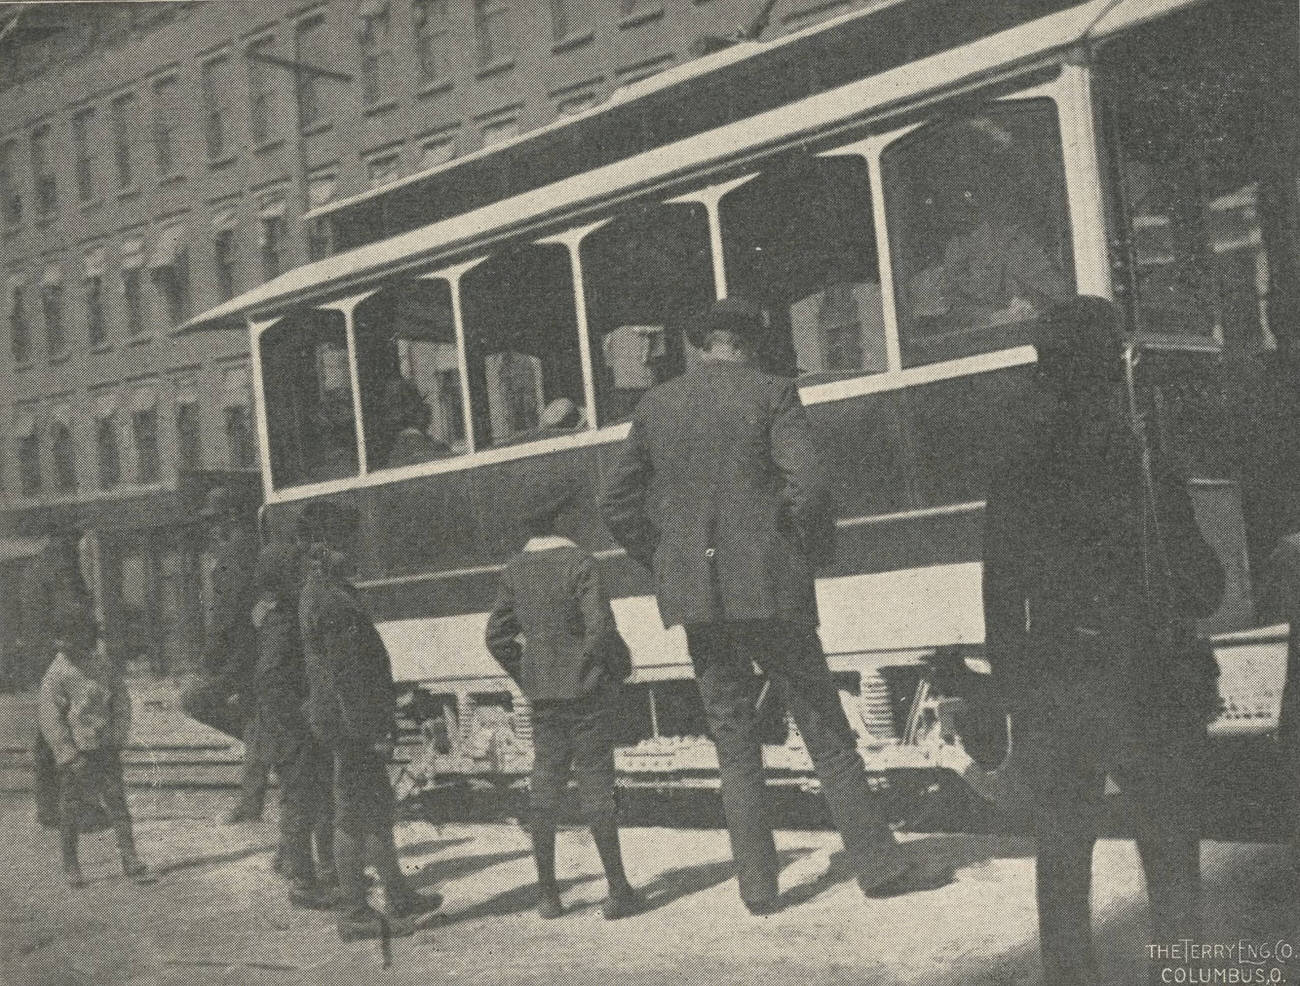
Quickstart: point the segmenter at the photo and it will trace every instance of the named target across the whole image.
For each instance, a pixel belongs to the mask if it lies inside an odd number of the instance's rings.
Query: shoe
[[[557,891],[551,890],[539,890],[537,900],[537,913],[540,918],[547,920],[555,919],[561,917],[564,912],[563,904]]]
[[[636,890],[629,886],[610,894],[602,905],[602,912],[605,919],[610,920],[616,920],[632,916],[644,910],[646,903],[645,898]]]
[[[387,913],[390,918],[405,918],[431,914],[437,911],[441,908],[444,899],[442,895],[436,892],[424,894],[409,890],[405,895],[397,895],[395,899],[389,899],[387,907]]]
[[[73,888],[81,888],[86,885],[86,881],[79,864],[73,864],[64,867],[64,878],[67,885]]]
[[[901,859],[893,866],[869,877],[865,874],[859,875],[858,882],[863,894],[869,898],[884,898],[939,888],[951,882],[953,874],[951,867],[936,858],[919,859]]]
[[[768,916],[779,912],[783,909],[783,905],[779,898],[772,898],[753,902],[745,901],[745,905],[751,915],[761,917]]]
[[[303,877],[294,877],[289,879],[287,893],[290,904],[296,908],[314,910],[331,910],[338,902],[333,896],[322,892],[322,889],[315,882]]]
[[[368,907],[365,912],[353,912],[339,918],[337,927],[340,940],[346,942],[379,939],[383,937],[394,938],[412,937],[419,928],[415,919],[407,918],[390,919]]]
[[[136,884],[141,885],[156,883],[158,878],[137,856],[124,856],[122,864],[124,874]]]

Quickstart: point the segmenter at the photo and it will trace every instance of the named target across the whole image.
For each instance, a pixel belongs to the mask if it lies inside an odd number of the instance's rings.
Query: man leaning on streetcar
[[[630,431],[605,485],[601,509],[608,528],[632,558],[653,569],[660,613],[666,627],[683,626],[719,761],[722,798],[743,903],[756,915],[778,910],[778,863],[769,816],[755,706],[757,665],[777,690],[803,736],[862,890],[871,897],[895,894],[945,881],[933,863],[912,861],[896,841],[872,792],[819,641],[814,566],[829,559],[833,547],[834,515],[826,470],[815,448],[795,383],[760,370],[754,357],[764,326],[761,309],[744,299],[720,299],[690,330],[703,361],[678,377],[651,389],[636,409]]]

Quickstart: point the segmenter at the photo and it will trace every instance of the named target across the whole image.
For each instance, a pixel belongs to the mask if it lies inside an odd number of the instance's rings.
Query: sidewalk
[[[650,912],[615,924],[599,916],[604,887],[593,847],[584,831],[562,833],[558,855],[568,916],[545,923],[532,912],[532,867],[527,836],[513,825],[401,825],[404,863],[418,887],[435,887],[446,896],[445,923],[393,944],[393,966],[384,970],[375,943],[339,944],[330,915],[291,910],[270,867],[274,822],[230,828],[214,822],[226,800],[216,792],[135,791],[132,795],[141,852],[164,877],[153,887],[136,887],[119,876],[109,833],[86,838],[82,861],[91,884],[80,892],[61,886],[56,835],[36,828],[30,803],[12,796],[0,802],[0,865],[9,876],[0,892],[0,981],[9,986],[212,984],[512,984],[517,983],[746,984],[773,979],[808,986],[839,984],[1007,986],[1037,982],[1032,863],[1026,841],[1000,837],[944,836],[909,839],[916,847],[940,854],[958,868],[953,883],[940,889],[889,900],[867,901],[845,871],[833,833],[785,831],[778,836],[786,910],[768,918],[749,917],[737,897],[723,831],[625,828],[624,841],[630,876],[650,894]],[[1293,885],[1280,847],[1205,843],[1210,940],[1300,941]],[[1139,981],[1145,931],[1138,860],[1131,842],[1107,840],[1098,847],[1096,897],[1105,984],[1131,986]],[[1300,982],[1299,967],[1285,970],[1285,981]]]

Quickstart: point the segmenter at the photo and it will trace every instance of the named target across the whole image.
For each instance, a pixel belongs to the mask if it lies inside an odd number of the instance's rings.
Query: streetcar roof
[[[344,291],[383,275],[415,270],[426,272],[435,257],[471,249],[476,242],[511,234],[554,215],[658,184],[686,170],[723,162],[743,150],[786,141],[845,119],[905,102],[917,93],[941,90],[1097,37],[1117,32],[1205,0],[1091,0],[962,46],[960,58],[946,51],[633,156],[412,230],[295,268],[189,320],[181,331],[234,327],[235,320],[268,317],[285,304],[330,291]],[[877,6],[765,44],[750,43],[703,58],[672,71],[662,83],[637,92],[634,99],[750,58],[755,54],[880,10]],[[569,125],[610,108],[608,103],[562,124]],[[400,183],[391,183],[372,194],[389,193]],[[500,152],[500,145],[480,153]],[[427,172],[407,180],[427,179]]]

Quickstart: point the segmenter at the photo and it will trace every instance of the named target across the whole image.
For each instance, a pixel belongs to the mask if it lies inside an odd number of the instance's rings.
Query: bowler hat
[[[1049,309],[1037,322],[1034,338],[1041,373],[1058,384],[1097,382],[1118,383],[1124,379],[1124,341],[1120,331],[1120,312],[1112,302],[1099,296],[1079,295],[1060,302]]]
[[[688,338],[699,349],[712,331],[729,331],[743,336],[762,332],[766,328],[762,306],[748,299],[737,295],[717,300],[704,312],[691,321],[688,327]]]
[[[233,496],[229,488],[218,486],[207,491],[204,505],[199,512],[199,517],[205,519],[233,516],[237,511]]]

